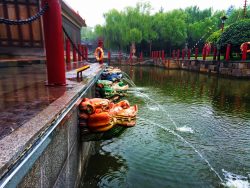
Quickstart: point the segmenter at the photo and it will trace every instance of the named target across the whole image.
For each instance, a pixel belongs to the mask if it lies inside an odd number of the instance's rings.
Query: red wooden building
[[[0,55],[22,55],[26,56],[28,55],[41,56],[45,56],[44,50],[43,29],[42,19],[38,19],[30,24],[20,25],[10,25],[0,24]],[[0,0],[0,17],[3,18],[15,20],[19,20],[26,19],[36,14],[40,9],[40,0]],[[74,43],[80,43],[80,33],[81,27],[86,26],[85,22],[78,13],[77,13],[68,5],[64,1],[60,0],[62,10],[62,14],[63,26],[68,34]]]

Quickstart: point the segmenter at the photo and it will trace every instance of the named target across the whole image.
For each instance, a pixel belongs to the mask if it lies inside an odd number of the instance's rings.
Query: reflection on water
[[[125,184],[126,184],[126,173],[128,169],[127,168],[126,162],[121,156],[117,155],[114,156],[108,152],[103,151],[101,148],[105,146],[107,144],[109,144],[109,141],[104,141],[101,146],[98,144],[96,144],[96,149],[98,148],[99,149],[97,153],[91,157],[89,163],[91,163],[96,164],[92,166],[88,166],[87,170],[87,174],[84,178],[81,184],[81,187],[89,188],[98,187],[106,187],[110,185],[111,184],[115,187],[120,187]],[[112,178],[115,177],[117,178]]]
[[[151,87],[164,88],[162,91],[164,95],[169,96],[176,101],[181,101],[185,103],[199,102],[203,101],[207,101],[211,102],[214,109],[216,111],[219,113],[235,114],[240,115],[243,113],[249,113],[250,109],[250,82],[247,80],[241,80],[222,78],[218,78],[214,76],[208,76],[203,74],[193,73],[185,71],[166,70],[157,68],[140,68],[133,70],[131,75],[137,85],[147,87]]]
[[[137,103],[139,106],[139,111],[137,125],[133,128],[127,130],[123,135],[109,142],[101,143],[99,151],[94,157],[101,154],[116,157],[124,159],[122,165],[126,166],[127,172],[123,174],[111,166],[103,168],[98,165],[102,172],[95,180],[94,186],[99,187],[116,187],[118,181],[121,187],[221,187],[226,186],[245,187],[249,187],[250,165],[250,95],[250,83],[246,80],[239,80],[223,78],[183,71],[171,70],[171,71],[158,68],[148,67],[121,67],[134,81],[137,87],[130,90],[127,99],[133,104]],[[95,173],[95,163],[91,159],[88,169],[92,169],[92,177]],[[110,181],[105,184],[99,183],[104,181],[105,174],[109,176]],[[110,163],[107,157],[102,163]]]
[[[16,129],[25,123],[46,107],[51,103],[64,94],[66,87],[49,87],[45,86],[46,75],[45,64],[38,64],[36,65],[30,65],[22,67],[1,68],[0,71],[0,139],[9,134]]]

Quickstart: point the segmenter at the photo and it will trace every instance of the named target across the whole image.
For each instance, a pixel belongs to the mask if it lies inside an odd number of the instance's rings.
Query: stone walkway
[[[0,140],[11,133],[24,124],[45,108],[50,104],[63,95],[64,93],[72,88],[76,81],[76,79],[72,79],[76,74],[74,69],[82,66],[84,64],[78,63],[80,64],[75,63],[70,66],[67,66],[67,85],[64,87],[49,87],[45,86],[46,76],[46,68],[45,64],[31,64],[25,65],[19,64],[22,66],[1,68],[0,71]]]
[[[45,86],[46,74],[45,65],[41,64],[37,65],[31,65],[23,67],[0,69],[0,101],[1,107],[0,111],[1,117],[0,129],[1,133],[0,146],[0,179],[7,173],[9,168],[32,146],[42,137],[54,122],[61,118],[63,114],[71,105],[80,102],[79,96],[86,90],[88,89],[89,85],[93,85],[92,81],[96,80],[99,76],[105,65],[100,65],[97,63],[90,64],[90,69],[83,71],[83,81],[76,81],[76,70],[72,70],[66,72],[67,82],[67,86],[51,87]],[[75,67],[77,68],[83,66],[83,63],[78,63]],[[63,137],[60,139],[64,140],[66,138]],[[64,119],[67,120],[67,114]],[[77,111],[77,106],[75,108]]]

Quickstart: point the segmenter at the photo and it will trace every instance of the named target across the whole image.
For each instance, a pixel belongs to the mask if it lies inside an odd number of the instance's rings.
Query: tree
[[[154,23],[153,28],[154,31],[157,32],[158,38],[157,36],[157,41],[158,45],[155,45],[155,47],[162,50],[167,43],[169,47],[170,48],[174,46],[175,47],[183,46],[187,37],[186,22],[185,24],[186,15],[183,10],[174,10],[169,12],[163,13],[160,12],[155,14],[152,19]]]
[[[128,33],[128,39],[130,42],[139,43],[141,42],[142,38],[142,32],[136,28],[132,28]]]
[[[187,19],[186,20],[188,24],[203,20],[204,19],[212,16],[212,10],[211,8],[205,9],[201,11],[199,8],[200,7],[194,6],[190,6],[192,7],[188,7],[184,10],[187,15]]]
[[[104,14],[105,24],[101,26],[99,25],[95,27],[95,36],[87,32],[83,34],[85,36],[89,35],[92,37],[102,36],[104,38],[105,46],[112,49],[120,49],[129,51],[129,47],[132,42],[137,43],[137,48],[139,47],[141,51],[150,51],[151,47],[156,50],[170,50],[174,48],[183,48],[188,41],[189,47],[193,47],[199,40],[200,47],[204,45],[205,42],[219,43],[221,23],[220,17],[227,13],[229,17],[225,24],[228,26],[242,20],[243,10],[241,9],[235,9],[233,6],[229,7],[227,11],[221,10],[213,12],[211,8],[201,10],[196,6],[186,8],[185,10],[181,9],[177,9],[167,12],[162,9],[155,14],[151,14],[151,5],[148,3],[137,3],[135,7],[127,7],[121,11],[113,9]],[[249,10],[246,17],[250,17]]]
[[[213,13],[212,14],[212,9],[210,8],[203,10],[201,10],[196,6],[192,7],[189,7],[185,9],[185,11],[187,15],[187,21],[186,19],[187,25],[187,39],[189,46],[196,47],[198,46],[201,47],[203,46],[205,41],[207,37],[208,36],[215,31],[220,27],[220,17],[222,13],[221,11],[217,11]]]
[[[221,45],[224,46],[227,44],[231,44],[233,46],[236,51],[240,51],[240,45],[245,42],[249,42],[250,40],[250,29],[249,31],[250,25],[250,19],[245,19],[243,20],[238,22],[230,25],[231,26],[228,26],[222,34],[220,38]]]
[[[94,40],[96,37],[96,31],[95,33],[91,27],[82,27],[81,30],[81,39],[88,40]]]
[[[206,42],[214,44],[214,45],[218,44],[218,42],[222,32],[221,30],[218,30],[214,32],[206,39]]]

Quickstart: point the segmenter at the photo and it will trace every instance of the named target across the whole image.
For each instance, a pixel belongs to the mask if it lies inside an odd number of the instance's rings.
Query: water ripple
[[[232,84],[234,80],[221,79],[213,78],[202,75],[192,74],[185,72],[168,72],[150,67],[143,72],[147,79],[143,79],[139,78],[139,69],[135,68],[135,80],[139,85],[140,89],[135,87],[130,90],[127,98],[130,102],[139,106],[137,125],[131,129],[127,129],[120,137],[107,141],[101,143],[99,153],[106,157],[102,165],[96,165],[96,159],[91,168],[97,168],[101,171],[100,176],[96,177],[99,187],[215,187],[249,187],[249,180],[246,175],[250,173],[250,149],[249,145],[250,141],[250,106],[247,102],[250,98],[243,98],[236,96],[240,91],[237,86],[236,91],[232,87],[238,84]],[[244,84],[243,93],[249,93],[249,83]],[[164,76],[164,82],[160,81],[159,76]],[[131,85],[135,84],[131,81]],[[226,84],[223,85],[224,80]],[[237,100],[232,102],[236,98]]]

